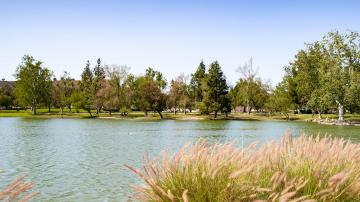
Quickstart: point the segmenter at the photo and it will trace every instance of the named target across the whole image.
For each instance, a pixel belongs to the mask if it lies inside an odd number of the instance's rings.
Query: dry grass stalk
[[[252,201],[306,202],[319,201],[360,201],[360,145],[338,138],[301,136],[293,140],[288,130],[280,142],[269,142],[257,148],[253,145],[243,149],[237,148],[233,143],[223,144],[217,143],[210,145],[204,140],[200,140],[193,145],[186,145],[179,152],[172,156],[167,153],[163,153],[161,160],[146,160],[142,171],[126,166],[145,181],[145,186],[134,186],[134,199],[141,201]]]
[[[34,185],[33,183],[25,181],[25,175],[24,175],[17,178],[1,191],[0,192],[0,199],[1,201],[10,202],[12,201],[25,202],[29,201],[38,195],[40,193],[36,192],[30,193],[24,196],[20,196],[32,188]]]

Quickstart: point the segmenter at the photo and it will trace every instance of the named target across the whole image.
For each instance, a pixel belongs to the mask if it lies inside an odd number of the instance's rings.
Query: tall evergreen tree
[[[93,71],[94,81],[94,89],[95,93],[99,91],[98,90],[102,87],[103,83],[104,79],[105,81],[105,71],[102,65],[101,66],[101,62],[100,57],[99,59],[98,57],[97,64],[94,69]]]
[[[86,65],[81,75],[80,87],[81,95],[83,98],[79,101],[78,106],[88,111],[91,117],[92,117],[91,111],[93,98],[94,98],[94,87],[93,83],[94,77],[92,72],[90,68],[90,63],[91,62],[87,61]]]
[[[206,76],[206,67],[203,61],[201,61],[195,73],[193,74],[191,74],[191,82],[190,80],[191,92],[192,96],[195,102],[201,102],[203,98],[202,85]]]
[[[101,66],[101,62],[100,58],[98,58],[97,63],[93,71],[94,80],[93,82],[94,88],[93,86],[94,94],[94,104],[96,108],[96,114],[100,114],[99,113],[102,107],[104,100],[102,96],[100,96],[100,90],[104,87],[105,83],[105,71],[102,65]]]
[[[218,113],[218,112],[222,112],[226,114],[231,111],[230,100],[228,96],[228,90],[229,88],[226,82],[226,79],[224,75],[218,62],[216,61],[211,64],[206,78],[207,92],[204,96],[203,101],[206,107],[210,113],[213,112],[214,114],[214,118],[216,118]]]

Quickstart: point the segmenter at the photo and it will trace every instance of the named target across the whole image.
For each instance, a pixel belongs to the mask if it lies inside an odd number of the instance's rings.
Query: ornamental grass
[[[26,193],[28,191],[34,186],[34,184],[30,182],[26,182],[25,179],[25,175],[19,177],[14,180],[6,187],[2,190],[0,190],[0,201],[9,202],[17,201],[18,202],[25,202],[29,201],[35,197],[39,194],[38,192]]]
[[[200,140],[192,145],[188,144],[181,148],[176,154],[172,155],[165,152],[157,159],[146,159],[144,165],[140,170],[127,166],[131,170],[143,180],[143,185],[133,185],[133,194],[132,199],[139,201],[199,202],[210,201],[214,202],[221,201],[276,201],[283,202],[287,201],[296,202],[329,201],[360,201],[360,145],[341,138],[315,137],[303,135],[294,140],[288,130],[281,140],[269,142],[258,146],[254,143],[246,148],[238,148],[234,142],[223,144],[218,143],[210,144],[204,140]]]

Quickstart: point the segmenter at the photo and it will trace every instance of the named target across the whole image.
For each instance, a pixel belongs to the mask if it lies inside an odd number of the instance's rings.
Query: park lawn
[[[67,108],[63,112],[62,116],[59,108],[52,108],[49,113],[47,108],[41,108],[37,110],[37,115],[32,115],[30,110],[0,110],[0,117],[23,117],[46,118],[90,118],[90,114],[86,111],[81,109],[80,110],[72,109],[71,113]],[[216,119],[221,120],[253,120],[257,121],[276,120],[288,120],[287,117],[279,113],[267,114],[269,113],[250,113],[252,114],[234,112],[236,113],[231,113],[226,117],[225,115],[219,114]],[[95,110],[91,110],[92,114],[94,118],[103,118],[126,119],[137,119],[156,120],[161,118],[157,113],[152,112],[148,112],[148,117],[144,117],[144,112],[140,111],[136,111],[130,112],[127,116],[123,116],[118,112],[110,114],[108,112],[104,111],[97,115]],[[214,115],[203,115],[197,112],[185,113],[179,113],[175,114],[171,112],[162,112],[164,119],[185,120],[214,120]],[[307,114],[289,114],[289,120],[298,121],[308,121],[319,117],[317,115]],[[345,120],[352,121],[360,121],[360,114],[345,114]],[[322,117],[324,119],[338,119],[338,116],[335,114],[323,114]]]

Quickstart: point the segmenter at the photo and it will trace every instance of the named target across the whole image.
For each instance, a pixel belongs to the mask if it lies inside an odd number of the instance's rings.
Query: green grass
[[[52,108],[49,113],[47,108],[42,108],[37,110],[37,115],[33,116],[30,110],[0,110],[0,117],[25,117],[48,118],[91,118],[88,112],[84,110],[80,110],[72,109],[72,113],[66,108],[62,116],[59,108]],[[250,115],[246,113],[231,113],[227,117],[220,114],[216,119],[223,120],[255,120],[259,121],[272,120],[289,120],[284,115],[277,113],[270,115],[267,113],[251,113]],[[103,112],[96,116],[95,110],[91,110],[94,117],[110,117],[120,119],[141,119],[156,120],[161,118],[157,113],[151,112],[148,113],[148,117],[144,117],[144,112],[138,111],[131,112],[126,116],[122,116],[118,113],[114,113],[110,116],[108,112]],[[214,119],[213,115],[202,115],[198,113],[194,112],[185,114],[183,113],[178,113],[176,114],[167,112],[163,112],[164,119],[191,120],[210,120]],[[313,116],[310,114],[289,114],[290,120],[300,121],[304,121],[311,120],[318,117],[317,115]],[[345,114],[345,120],[350,121],[360,121],[360,114]],[[335,114],[325,114],[321,116],[324,119],[336,119],[339,117]]]

